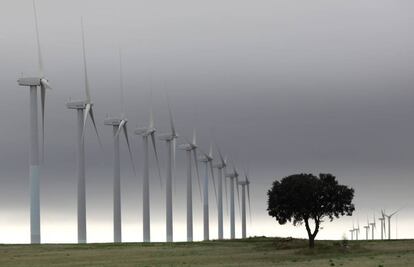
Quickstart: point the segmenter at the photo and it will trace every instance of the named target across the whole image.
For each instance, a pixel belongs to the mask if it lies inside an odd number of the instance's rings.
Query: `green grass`
[[[307,241],[298,239],[262,238],[251,238],[246,240],[201,242],[189,243],[176,243],[172,244],[160,243],[143,244],[139,243],[114,244],[56,245],[0,245],[0,266],[151,266],[304,266],[309,267],[332,266],[373,266],[377,267],[402,266],[414,266],[414,240],[382,241],[350,241],[347,248],[341,246],[341,241],[317,241],[315,249],[311,250],[307,248]]]

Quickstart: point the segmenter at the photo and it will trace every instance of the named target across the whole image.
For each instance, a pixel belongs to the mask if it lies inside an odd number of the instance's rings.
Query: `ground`
[[[263,238],[229,241],[218,241],[187,243],[176,243],[172,244],[160,243],[145,244],[139,243],[114,244],[56,245],[0,245],[0,266],[135,266],[287,266],[304,266],[309,267],[332,266],[373,266],[377,267],[402,266],[414,266],[414,240],[382,241],[349,241],[347,245],[340,241],[317,241],[315,249],[311,250],[307,248],[307,241],[298,239]]]

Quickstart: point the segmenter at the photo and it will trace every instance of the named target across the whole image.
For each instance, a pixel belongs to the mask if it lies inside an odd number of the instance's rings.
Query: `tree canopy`
[[[354,205],[352,202],[354,195],[354,189],[347,186],[338,184],[336,177],[331,174],[320,174],[319,177],[309,174],[294,174],[279,180],[274,181],[272,187],[268,192],[268,213],[277,220],[279,224],[285,224],[290,221],[296,226],[304,223],[309,237],[309,246],[313,249],[315,238],[319,231],[324,218],[329,218],[330,221],[345,215],[350,216],[355,209]],[[312,232],[310,222],[314,221],[314,228]]]

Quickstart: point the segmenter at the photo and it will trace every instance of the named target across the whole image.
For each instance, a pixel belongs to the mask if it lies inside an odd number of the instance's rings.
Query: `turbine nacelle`
[[[178,137],[178,135],[170,133],[166,133],[158,135],[159,140],[167,141],[171,141]]]
[[[151,128],[147,127],[149,128],[136,128],[134,132],[134,134],[144,136],[148,136],[157,131],[156,130],[155,128]]]
[[[85,109],[88,104],[92,107],[93,105],[93,103],[91,102],[79,100],[80,101],[71,101],[66,103],[67,108],[70,109]]]
[[[127,120],[128,119],[124,118],[109,117],[104,120],[104,125],[106,125],[119,126],[123,120],[124,121],[127,122]]]
[[[178,149],[183,150],[190,151],[194,149],[195,148],[197,147],[195,146],[192,145],[192,144],[186,143],[188,144],[182,144],[178,145]]]
[[[41,82],[42,78],[36,77],[21,77],[23,78],[19,78],[17,81],[20,86],[41,86]]]

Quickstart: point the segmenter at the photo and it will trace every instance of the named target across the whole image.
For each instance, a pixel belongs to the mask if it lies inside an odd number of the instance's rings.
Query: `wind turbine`
[[[374,240],[374,236],[376,225],[376,220],[375,213],[374,213],[373,217],[373,221],[374,222],[370,223],[372,234],[372,240]]]
[[[220,159],[219,163],[216,164],[212,167],[217,168],[218,174],[218,181],[217,179],[218,185],[218,238],[219,240],[223,239],[223,169],[224,171],[227,165],[226,161],[223,157],[219,148],[216,143],[216,147],[218,151]],[[225,189],[226,198],[227,200],[227,185]],[[225,181],[224,180],[226,186],[227,184],[226,179]]]
[[[154,152],[158,174],[160,181],[161,189],[162,187],[162,181],[158,155],[155,138],[156,129],[155,128],[154,123],[152,103],[150,107],[150,112],[149,125],[144,128],[137,128],[134,133],[141,136],[143,141],[144,155],[142,190],[143,194],[143,242],[150,242],[150,198],[149,175],[149,139],[151,139],[152,147]]]
[[[383,238],[385,237],[386,239],[386,232],[385,227],[386,229],[385,222],[385,215],[383,210],[381,210],[381,215],[383,216],[379,218],[381,226],[381,240],[385,239]]]
[[[359,234],[360,232],[360,228],[359,221],[358,219],[357,226],[359,227],[355,228],[355,235],[357,241],[358,239]]]
[[[29,178],[30,184],[30,226],[31,244],[41,243],[40,220],[40,194],[39,190],[40,186],[40,170],[39,147],[38,116],[37,91],[37,87],[40,87],[41,105],[42,131],[42,161],[44,154],[44,127],[45,105],[46,89],[51,89],[49,82],[44,75],[43,62],[40,43],[37,14],[35,1],[33,0],[33,9],[37,44],[38,56],[38,67],[39,73],[37,77],[25,77],[19,78],[17,82],[21,86],[29,86],[30,90],[30,174]]]
[[[251,221],[251,214],[250,195],[250,187],[249,189],[250,182],[248,178],[248,174],[249,173],[245,172],[245,180],[243,181],[238,182],[238,185],[242,186],[242,238],[246,238],[246,186],[247,188],[247,192],[249,208],[250,219]]]
[[[216,204],[217,202],[217,194],[216,190],[214,174],[213,167],[213,156],[212,145],[210,145],[210,149],[208,154],[202,151],[201,151],[203,155],[200,159],[200,162],[203,162],[205,165],[205,174],[203,182],[203,226],[204,240],[209,240],[209,201],[208,192],[209,194],[208,188],[209,178],[208,180],[209,174],[208,176],[209,168],[212,178],[213,186],[216,199]]]
[[[106,125],[112,126],[113,130],[114,146],[114,173],[113,202],[113,216],[114,238],[114,242],[122,242],[122,238],[121,207],[121,197],[120,164],[120,149],[119,136],[122,131],[125,137],[134,174],[135,176],[136,174],[132,154],[127,128],[127,119],[125,116],[124,104],[123,87],[123,81],[122,60],[121,51],[119,52],[120,68],[120,78],[121,100],[122,111],[119,117],[107,117],[104,122],[105,126]]]
[[[366,234],[366,240],[368,240],[369,231],[370,227],[369,219],[367,217],[367,225],[363,226],[365,228]]]
[[[201,194],[201,190],[199,173],[197,155],[196,133],[193,129],[193,138],[192,142],[186,140],[187,143],[179,146],[178,148],[186,152],[187,166],[187,224],[187,241],[192,243],[193,239],[193,211],[192,204],[193,200],[192,195],[192,158],[193,158],[197,176],[200,196],[202,200]]]
[[[391,218],[400,211],[400,210],[401,209],[397,210],[389,215],[388,215],[384,213],[383,214],[388,220],[388,240],[392,239],[391,238]]]
[[[355,232],[354,225],[349,231],[351,235],[351,240],[353,240],[353,236],[354,230]]]
[[[159,139],[165,141],[167,145],[167,165],[166,188],[166,242],[173,242],[173,219],[172,196],[172,189],[173,169],[175,165],[176,141],[178,137],[175,128],[174,122],[170,105],[168,100],[169,119],[170,121],[171,132],[159,135]]]
[[[82,41],[84,73],[85,91],[86,100],[74,101],[68,102],[66,105],[68,109],[73,109],[77,111],[77,120],[78,124],[77,126],[78,130],[77,141],[77,170],[78,176],[77,197],[78,243],[87,243],[86,224],[86,210],[85,165],[85,157],[84,138],[87,118],[90,117],[92,123],[100,145],[102,147],[95,120],[93,110],[93,104],[91,101],[87,69],[87,65],[85,47],[84,29],[83,24],[83,19],[81,19]]]
[[[230,180],[230,235],[231,239],[235,239],[235,207],[234,203],[235,199],[234,192],[235,181],[236,179],[236,184],[238,184],[238,177],[239,175],[236,170],[233,164],[233,172],[229,173],[226,174],[226,178],[227,176]],[[237,187],[237,194],[238,192],[238,185]]]

